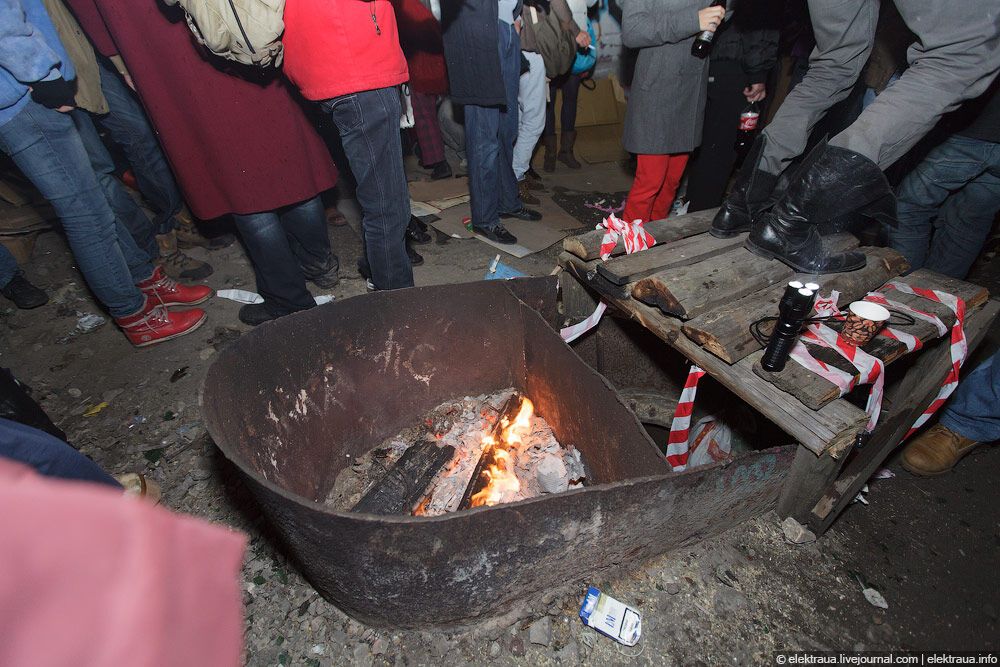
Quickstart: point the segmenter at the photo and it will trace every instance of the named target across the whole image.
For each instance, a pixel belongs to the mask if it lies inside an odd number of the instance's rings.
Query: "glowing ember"
[[[533,403],[528,398],[523,398],[518,413],[513,421],[508,423],[502,423],[501,443],[497,443],[491,435],[484,433],[483,440],[484,449],[492,448],[493,461],[482,473],[488,480],[487,486],[470,498],[471,507],[492,506],[501,503],[505,497],[518,493],[520,489],[520,483],[514,470],[514,458],[510,452],[517,452],[524,443],[523,438],[529,435],[532,429],[531,419],[534,413]]]

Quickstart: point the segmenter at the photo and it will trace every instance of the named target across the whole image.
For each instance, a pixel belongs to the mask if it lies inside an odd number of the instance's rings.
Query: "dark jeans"
[[[577,115],[578,99],[579,90],[583,80],[580,75],[568,73],[549,81],[549,100],[546,107],[546,122],[544,136],[552,136],[556,133],[555,118],[555,103],[557,92],[562,91],[563,97],[560,116],[560,125],[562,133],[575,131],[575,124]]]
[[[153,223],[124,185],[115,175],[115,166],[112,158],[97,132],[90,114],[82,109],[77,108],[70,113],[88,155],[95,175],[117,220],[126,228],[140,250],[150,258],[157,258],[159,254],[156,244]]]
[[[406,252],[405,235],[410,216],[410,198],[402,158],[400,131],[401,108],[398,88],[390,87],[345,95],[323,101],[320,107],[330,115],[337,128],[352,172],[357,182],[356,195],[362,211],[363,244],[372,282],[378,290],[413,287],[412,266]]]
[[[499,225],[499,214],[519,211],[523,206],[518,195],[518,188],[513,169],[513,151],[518,132],[518,96],[520,73],[520,44],[519,37],[511,24],[498,20],[498,39],[501,70],[506,96],[506,105],[486,107],[473,105],[465,105],[466,146],[471,202],[471,219],[475,227],[490,229]]]
[[[177,222],[172,217],[181,210],[183,200],[169,165],[141,104],[108,60],[98,55],[102,91],[108,103],[109,112],[96,119],[110,134],[115,143],[123,150],[131,166],[141,193],[153,208],[155,215],[153,222],[156,234],[164,234],[176,228]]]
[[[740,63],[732,60],[711,61],[710,66],[702,145],[694,152],[687,168],[688,176],[686,198],[690,203],[689,210],[693,212],[716,207],[721,204],[737,155],[734,146],[742,109],[747,105],[743,92],[747,78]]]
[[[144,306],[145,297],[134,284],[149,277],[153,270],[148,256],[139,249],[123,225],[117,221],[99,184],[76,126],[68,115],[29,102],[15,118],[0,127],[0,149],[12,158],[21,171],[53,206],[60,219],[77,264],[89,287],[115,318],[135,314]]]
[[[889,230],[890,246],[905,256],[913,270],[923,267],[958,279],[964,279],[983,248],[1000,205],[1000,144],[956,135],[939,144],[901,183],[897,192],[897,210],[898,226]]]
[[[305,285],[305,277],[323,273],[331,267],[332,257],[324,209],[319,195],[304,202],[273,211],[233,216],[254,267],[258,291],[270,313],[279,316],[313,307],[316,303]]]
[[[941,419],[941,424],[965,437],[981,442],[991,442],[1000,439],[1000,350],[985,362],[963,378],[944,409]]]
[[[93,482],[115,487],[120,489],[121,485],[112,477],[91,460],[64,442],[45,432],[7,419],[0,419],[0,457],[9,459],[25,464],[36,470],[40,475],[70,480]]]

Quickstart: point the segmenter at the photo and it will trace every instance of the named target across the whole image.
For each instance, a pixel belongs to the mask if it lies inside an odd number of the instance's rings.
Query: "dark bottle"
[[[705,30],[698,35],[692,44],[691,51],[692,55],[701,58],[706,58],[711,52],[713,40],[715,35],[715,31],[709,30]],[[708,6],[717,6],[726,7],[726,0],[715,0]]]
[[[735,141],[734,148],[738,155],[744,156],[754,141],[760,115],[760,108],[758,102],[751,102],[741,111],[737,136]]]

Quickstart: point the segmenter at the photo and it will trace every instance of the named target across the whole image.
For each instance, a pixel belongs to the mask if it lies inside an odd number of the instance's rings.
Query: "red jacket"
[[[353,93],[398,85],[408,80],[407,65],[400,46],[395,15],[389,0],[286,0],[284,15],[285,31],[282,39],[284,46],[284,72],[298,87],[307,99],[322,100]]]

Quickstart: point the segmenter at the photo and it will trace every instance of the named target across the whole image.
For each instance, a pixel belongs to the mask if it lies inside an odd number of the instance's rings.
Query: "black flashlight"
[[[785,367],[788,357],[798,338],[804,323],[809,317],[813,309],[816,292],[807,288],[797,281],[793,281],[788,284],[779,304],[779,317],[761,361],[761,367],[770,372],[780,372]]]

